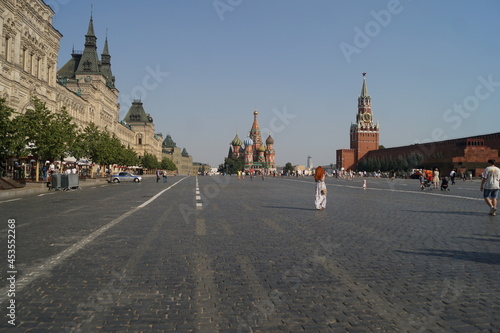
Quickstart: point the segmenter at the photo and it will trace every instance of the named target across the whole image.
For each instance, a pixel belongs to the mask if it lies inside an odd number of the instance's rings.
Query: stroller
[[[425,179],[421,184],[421,190],[424,190],[426,188],[431,189],[432,182],[428,179]]]
[[[441,190],[444,191],[448,190],[449,191],[450,191],[448,178],[446,177],[445,176],[442,180],[441,186]]]
[[[432,183],[430,179],[424,177],[424,175],[421,175],[420,178],[420,186],[422,191],[426,188],[430,189]]]

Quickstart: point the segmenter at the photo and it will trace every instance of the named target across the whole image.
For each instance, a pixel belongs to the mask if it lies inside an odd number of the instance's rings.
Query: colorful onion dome
[[[272,144],[270,145],[274,144],[274,140],[271,136],[270,134],[266,140],[266,144],[268,145]]]
[[[242,142],[237,133],[235,137],[232,141],[231,144],[234,146],[242,146],[243,143]]]
[[[262,145],[256,150],[259,152],[265,152],[266,151],[266,147],[263,145]]]
[[[253,140],[249,137],[247,137],[244,141],[244,145],[246,146],[250,146],[253,145]]]

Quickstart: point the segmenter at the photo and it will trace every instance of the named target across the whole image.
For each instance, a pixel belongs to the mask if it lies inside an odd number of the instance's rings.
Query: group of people
[[[420,187],[423,191],[427,187],[433,185],[434,189],[440,189],[444,191],[450,190],[449,186],[449,182],[451,178],[452,185],[456,184],[454,181],[455,177],[454,170],[450,174],[450,179],[446,176],[441,178],[440,173],[438,168],[435,168],[432,172],[427,170],[421,171],[419,178],[420,182]]]
[[[166,183],[167,181],[167,172],[164,170],[156,170],[156,182],[159,182],[160,178],[163,178],[163,183]]]
[[[486,167],[481,176],[482,177],[480,189],[483,193],[483,198],[490,208],[489,215],[495,216],[497,211],[497,204],[500,187],[500,168],[495,166],[495,160],[491,159],[488,162],[488,167]],[[314,177],[316,182],[315,203],[316,209],[323,210],[326,208],[327,196],[327,190],[325,182],[325,170],[320,166],[316,168]],[[440,183],[439,171],[436,167],[432,174],[432,181],[436,190]],[[444,176],[441,182],[441,190],[449,190],[448,185],[448,177]],[[452,170],[450,177],[453,185],[456,175],[456,170]],[[424,178],[421,178],[421,185],[424,181]],[[424,177],[422,173],[421,177]]]

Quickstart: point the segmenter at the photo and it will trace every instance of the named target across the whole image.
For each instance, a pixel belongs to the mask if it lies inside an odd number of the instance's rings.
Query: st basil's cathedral
[[[256,171],[261,171],[266,170],[269,172],[276,171],[275,159],[274,140],[270,134],[263,145],[262,137],[258,122],[258,111],[253,111],[254,119],[251,129],[247,137],[243,142],[236,133],[235,138],[231,141],[228,156],[228,158],[239,159],[243,161],[245,171],[255,170]]]

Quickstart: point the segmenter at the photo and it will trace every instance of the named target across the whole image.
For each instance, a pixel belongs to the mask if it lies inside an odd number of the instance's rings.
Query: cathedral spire
[[[258,116],[258,111],[256,110],[255,109],[253,113],[254,115],[254,120],[250,133],[250,137],[253,141],[255,145],[255,149],[257,149],[262,143],[261,131],[260,130],[257,118]]]

